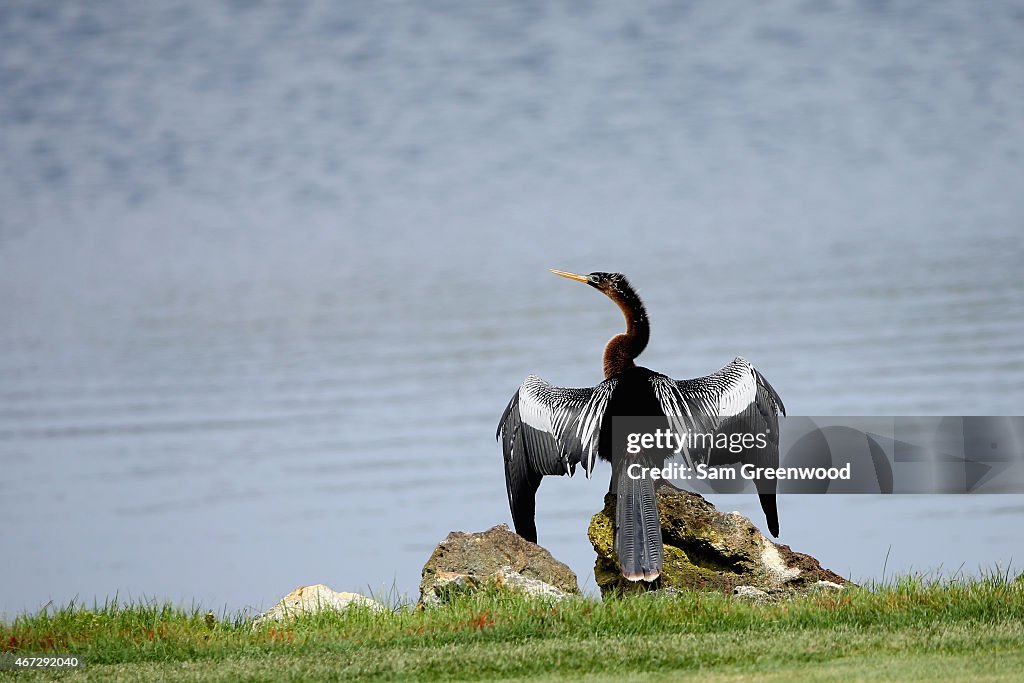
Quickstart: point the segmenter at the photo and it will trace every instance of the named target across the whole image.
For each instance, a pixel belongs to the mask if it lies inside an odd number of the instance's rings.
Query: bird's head
[[[624,275],[619,273],[593,272],[588,275],[584,275],[551,269],[554,274],[588,284],[607,296],[619,307],[625,318],[627,325],[627,332],[614,336],[605,349],[604,360],[604,372],[607,379],[635,366],[633,361],[646,347],[649,335],[649,324],[643,303]]]
[[[566,278],[585,283],[613,298],[617,298],[614,295],[633,291],[625,276],[619,273],[595,272],[585,275],[552,269],[552,273]]]

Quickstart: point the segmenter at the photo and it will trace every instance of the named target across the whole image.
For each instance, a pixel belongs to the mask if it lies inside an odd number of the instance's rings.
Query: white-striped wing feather
[[[602,423],[616,380],[607,380],[592,388],[563,388],[553,386],[536,376],[530,375],[510,400],[498,425],[497,436],[502,442],[508,498],[517,532],[527,540],[536,541],[535,510],[535,494],[543,476],[563,474],[572,475],[577,464],[584,462],[588,477],[592,474],[595,458],[598,452]]]
[[[651,378],[651,384],[672,429],[678,433],[697,432],[709,434],[724,431],[736,432],[746,430],[753,434],[762,431],[770,434],[769,441],[775,448],[769,449],[777,460],[777,433],[779,412],[786,413],[778,395],[761,374],[745,359],[738,357],[714,374],[702,378],[678,381],[656,373]],[[685,447],[683,454],[691,464],[698,461],[708,462],[710,452],[692,453]]]
[[[571,474],[577,464],[583,461],[589,478],[597,454],[602,420],[615,384],[615,380],[608,380],[592,388],[565,388],[553,386],[534,374],[526,378],[506,410],[498,429],[498,437],[505,435],[505,439],[527,438],[529,442],[525,455],[535,470],[542,474]],[[506,447],[505,458],[515,457],[518,451]]]

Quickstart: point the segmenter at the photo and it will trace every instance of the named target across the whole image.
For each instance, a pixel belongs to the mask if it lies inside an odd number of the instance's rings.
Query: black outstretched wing
[[[656,373],[650,378],[655,393],[674,431],[678,433],[692,432],[715,435],[713,439],[688,443],[683,452],[691,467],[698,463],[715,466],[744,462],[760,467],[777,467],[779,463],[778,413],[786,414],[780,397],[759,371],[743,358],[738,357],[722,369],[707,377],[678,381]],[[774,481],[758,480],[757,487],[770,531],[777,536],[778,530]],[[720,435],[738,440],[744,434],[765,435],[763,448],[756,443],[737,452],[720,446]]]
[[[589,478],[597,455],[602,421],[615,384],[615,379],[607,380],[592,388],[562,388],[554,386],[531,374],[512,397],[501,418],[496,434],[502,445],[509,503],[517,533],[528,540],[536,542],[535,509],[535,495],[543,475],[572,475],[577,464],[583,463]]]

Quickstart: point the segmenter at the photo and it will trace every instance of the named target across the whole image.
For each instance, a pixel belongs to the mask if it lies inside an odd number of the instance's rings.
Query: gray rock
[[[273,607],[253,620],[253,629],[258,628],[270,621],[284,621],[297,615],[314,613],[325,610],[339,611],[355,606],[361,607],[376,612],[386,611],[384,606],[373,600],[357,593],[337,592],[322,584],[309,586],[302,586],[292,591]]]
[[[552,598],[558,600],[568,597],[568,593],[552,585],[541,580],[527,577],[514,571],[509,565],[501,567],[493,576],[495,584],[500,587],[504,587],[521,592],[534,597]]]
[[[522,538],[503,524],[480,533],[452,532],[437,547],[423,568],[420,589],[420,605],[431,606],[441,604],[456,594],[475,591],[490,586],[522,592],[532,596],[559,599],[580,592],[575,574],[564,564],[554,559],[547,550]]]
[[[765,591],[751,586],[742,585],[734,587],[733,594],[736,597],[749,600],[755,602],[766,602],[770,600],[769,594]]]
[[[595,578],[603,593],[672,588],[688,590],[711,590],[734,595],[736,587],[743,587],[744,597],[754,594],[747,589],[758,589],[774,599],[823,589],[822,582],[839,587],[849,584],[848,580],[822,567],[815,558],[794,551],[788,546],[772,542],[759,531],[750,520],[735,512],[723,514],[700,495],[662,485],[657,493],[664,548],[663,572],[660,579],[652,584],[629,582],[621,576],[613,546],[616,496],[612,493],[606,496],[604,509],[592,518],[588,534],[597,554]]]

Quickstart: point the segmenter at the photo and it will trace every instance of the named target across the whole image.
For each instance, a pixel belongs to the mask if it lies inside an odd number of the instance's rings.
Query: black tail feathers
[[[768,528],[773,537],[778,537],[779,533],[779,525],[776,496],[773,492],[770,494],[759,494],[759,498],[761,506],[764,512]]]
[[[615,547],[622,575],[630,581],[653,581],[660,576],[663,559],[663,548],[654,482],[648,477],[632,478],[621,470],[616,473],[615,491],[617,496],[616,505],[616,524]]]

